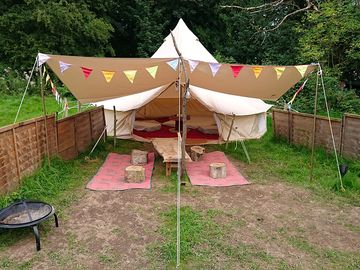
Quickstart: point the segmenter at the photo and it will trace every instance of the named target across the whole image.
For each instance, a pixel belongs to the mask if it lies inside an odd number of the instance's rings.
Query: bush
[[[360,114],[360,99],[354,90],[348,89],[341,89],[339,80],[335,77],[328,76],[324,76],[324,83],[328,105],[331,115],[335,117],[340,117],[344,113],[349,113]],[[312,75],[301,93],[297,97],[292,105],[292,109],[295,111],[303,112],[312,114],[314,110],[314,104],[316,81],[316,76]],[[326,108],[325,99],[321,83],[318,87],[318,105],[317,109],[319,114],[326,114]],[[302,83],[299,83],[284,96],[284,102],[289,102]],[[278,107],[284,108],[284,104],[278,104]]]
[[[28,79],[30,75],[31,71],[22,73],[18,71],[4,65],[0,64],[0,93],[3,94],[12,94],[10,95],[23,93],[26,87]],[[34,74],[31,82],[29,86],[28,93],[33,93],[37,88],[36,75]]]

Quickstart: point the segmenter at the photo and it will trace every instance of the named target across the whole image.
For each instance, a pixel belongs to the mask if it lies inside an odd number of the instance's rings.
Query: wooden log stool
[[[201,159],[201,158],[205,152],[205,148],[200,146],[193,146],[189,149],[191,149],[191,158],[193,161],[197,161]]]
[[[143,165],[147,164],[148,160],[147,159],[147,154],[149,154],[145,151],[138,150],[134,149],[131,153],[131,164],[134,165]]]
[[[142,166],[132,165],[125,168],[125,179],[127,182],[136,183],[140,183],[144,181],[145,181],[145,168]]]
[[[209,165],[210,169],[210,177],[214,179],[218,179],[225,178],[226,176],[226,164],[224,163],[212,163]]]

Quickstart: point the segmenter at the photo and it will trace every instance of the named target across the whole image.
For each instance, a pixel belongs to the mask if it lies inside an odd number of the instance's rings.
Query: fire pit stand
[[[58,220],[57,216],[55,212],[55,208],[50,204],[38,201],[33,201],[25,200],[14,203],[9,206],[5,208],[0,210],[0,228],[9,229],[14,229],[18,228],[31,227],[35,236],[36,244],[36,249],[39,251],[41,248],[39,231],[37,225],[42,222],[46,220],[52,216],[55,218],[55,224],[58,228]]]

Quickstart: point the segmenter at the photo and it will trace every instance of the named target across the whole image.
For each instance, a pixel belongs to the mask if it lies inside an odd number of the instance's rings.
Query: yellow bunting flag
[[[285,67],[274,67],[275,70],[277,75],[277,79],[279,80],[285,70]]]
[[[303,78],[307,70],[308,66],[309,65],[297,65],[299,66],[295,66],[298,71],[301,75]]]
[[[155,79],[158,67],[159,66],[152,66],[154,67],[150,67],[146,68],[146,69],[153,78]]]
[[[133,83],[135,78],[135,76],[137,72],[137,70],[125,70],[124,73],[130,82]]]
[[[252,67],[252,69],[256,78],[258,78],[259,77],[261,73],[263,68],[261,67]]]
[[[114,71],[102,71],[104,77],[107,83],[111,83],[110,82],[112,79],[115,73]]]

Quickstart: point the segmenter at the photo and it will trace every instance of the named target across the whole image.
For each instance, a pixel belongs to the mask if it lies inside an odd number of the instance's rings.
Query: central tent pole
[[[181,191],[181,179],[184,175],[185,169],[185,153],[186,153],[185,149],[187,130],[187,93],[189,89],[189,79],[186,72],[184,60],[177,46],[176,41],[171,30],[171,34],[174,46],[179,57],[180,62],[179,69],[178,87],[179,93],[179,107],[182,99],[182,116],[183,124],[182,128],[181,151],[181,170],[178,166],[178,172],[177,195],[177,259],[176,268],[178,269],[180,266],[180,250],[181,252],[180,246],[181,242],[180,241],[180,208],[181,204],[180,201],[181,195],[180,197]],[[181,83],[181,78],[183,72],[185,80],[185,84],[183,86]],[[180,138],[178,137],[178,143]],[[181,124],[178,125],[181,127]]]
[[[182,136],[182,142],[181,146],[182,150],[181,157],[182,177],[184,175],[185,169],[185,153],[186,153],[185,149],[187,133],[187,94],[189,90],[189,78],[186,71],[184,59],[183,59],[182,55],[177,46],[177,44],[172,32],[171,30],[171,34],[174,46],[176,51],[179,56],[181,70],[183,75],[185,79],[185,83],[180,89],[182,97],[181,96],[182,102],[182,119],[183,123]],[[180,85],[180,81],[179,79],[179,83]]]

